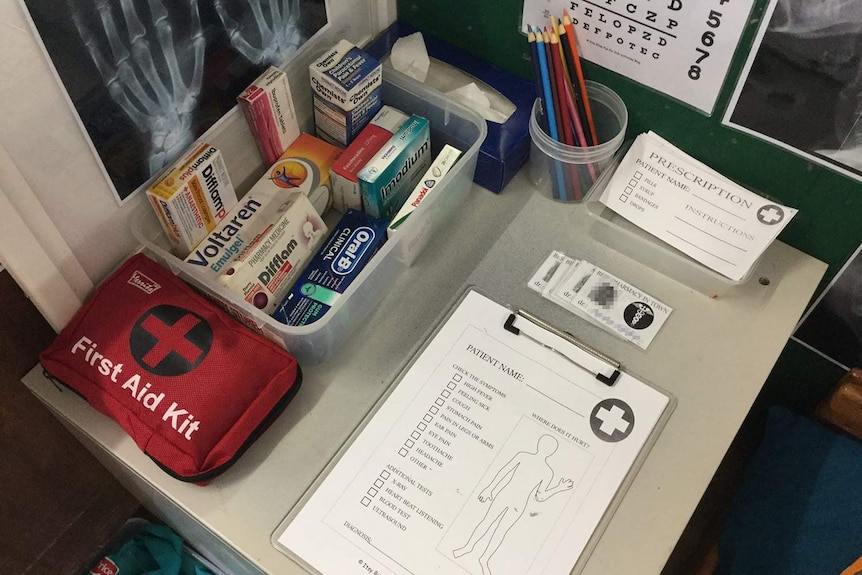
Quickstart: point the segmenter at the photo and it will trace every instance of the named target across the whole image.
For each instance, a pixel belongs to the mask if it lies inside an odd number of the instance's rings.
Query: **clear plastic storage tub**
[[[432,152],[435,156],[445,143],[464,151],[463,156],[437,187],[381,249],[333,306],[327,314],[313,324],[298,327],[285,325],[258,310],[171,253],[168,240],[149,204],[142,204],[133,218],[132,231],[151,256],[186,281],[218,300],[237,317],[294,354],[301,363],[312,364],[319,363],[329,357],[368,315],[391,289],[400,289],[396,282],[401,271],[412,263],[433,235],[453,216],[471,189],[479,148],[488,131],[484,119],[476,113],[390,68],[384,70],[383,102],[407,113],[420,115],[430,120]]]
[[[613,175],[632,143],[627,141],[618,152],[613,161],[596,182],[585,199],[585,204],[592,221],[589,232],[592,237],[611,248],[691,288],[712,298],[723,296],[736,286],[746,283],[752,275],[759,261],[754,263],[746,275],[739,281],[732,280],[707,267],[663,241],[643,230],[601,203],[600,198]]]

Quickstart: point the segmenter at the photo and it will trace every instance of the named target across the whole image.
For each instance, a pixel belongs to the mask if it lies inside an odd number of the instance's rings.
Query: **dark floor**
[[[91,565],[99,551],[126,520],[140,511],[139,504],[60,424],[29,392],[19,379],[37,363],[39,351],[48,345],[55,335],[50,327],[18,288],[7,272],[0,273],[0,449],[0,574],[50,575],[80,574]]]

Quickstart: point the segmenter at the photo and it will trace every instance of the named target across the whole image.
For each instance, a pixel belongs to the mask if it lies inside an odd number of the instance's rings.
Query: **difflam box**
[[[322,214],[328,206],[330,195],[329,184],[329,169],[340,153],[339,149],[307,134],[302,134],[282,156],[218,225],[185,257],[185,262],[194,265],[215,278],[223,273],[227,268],[262,232],[266,227],[280,217],[283,202],[294,192],[298,191],[308,196],[317,214]]]
[[[371,215],[391,221],[430,164],[430,131],[427,119],[413,115],[389,141],[374,156],[358,174],[359,184],[365,211]]]
[[[207,143],[201,143],[184,156],[166,171],[162,177],[147,190],[147,196],[176,252],[182,256],[188,254],[225,216],[237,201],[236,194],[230,180],[220,151]]]
[[[349,209],[362,210],[362,202],[358,179],[358,173],[398,130],[409,117],[397,109],[384,105],[371,121],[359,134],[341,155],[332,167],[330,174],[331,178],[333,201],[333,207],[344,214]]]
[[[299,326],[313,323],[325,314],[343,294],[386,239],[386,221],[349,209],[341,219],[320,250],[296,282],[288,295],[273,314],[274,318],[288,325]]]
[[[286,74],[271,66],[238,96],[237,100],[252,131],[262,156],[267,165],[272,165],[298,136],[300,132],[289,85]]]
[[[248,246],[239,254],[218,279],[220,283],[265,313],[271,314],[289,291],[299,274],[320,246],[327,231],[326,226],[305,195],[295,191],[278,208],[278,219],[273,222]]]
[[[382,84],[382,70],[379,62],[346,40],[342,40],[309,66],[314,105],[314,117],[319,136],[343,145],[349,144],[382,106],[382,100],[380,88]]]

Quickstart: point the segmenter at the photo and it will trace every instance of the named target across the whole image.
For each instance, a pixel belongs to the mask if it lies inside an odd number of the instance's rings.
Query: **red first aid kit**
[[[83,307],[40,358],[45,373],[83,396],[95,409],[113,418],[164,471],[181,480],[203,484],[230,467],[283,410],[301,385],[301,371],[295,358],[282,348],[251,331],[148,257],[138,253],[127,261],[99,287],[92,299]]]

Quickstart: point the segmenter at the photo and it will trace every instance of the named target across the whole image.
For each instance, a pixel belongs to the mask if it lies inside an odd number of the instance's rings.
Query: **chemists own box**
[[[431,129],[432,155],[436,155],[446,143],[464,151],[464,155],[438,185],[435,194],[429,196],[400,228],[397,235],[385,243],[327,314],[311,325],[287,327],[234,295],[197,267],[185,263],[170,253],[170,244],[160,224],[147,204],[139,208],[133,219],[133,231],[150,255],[168,267],[182,278],[220,301],[247,324],[288,349],[304,364],[318,363],[331,356],[366,318],[388,292],[394,289],[405,289],[397,281],[409,264],[402,255],[404,246],[433,246],[433,237],[443,227],[449,224],[471,189],[479,148],[486,135],[486,122],[477,114],[401,74],[393,72],[386,74],[382,88],[383,102],[409,114],[415,114],[428,119]],[[328,224],[334,224],[341,215],[333,211]]]

